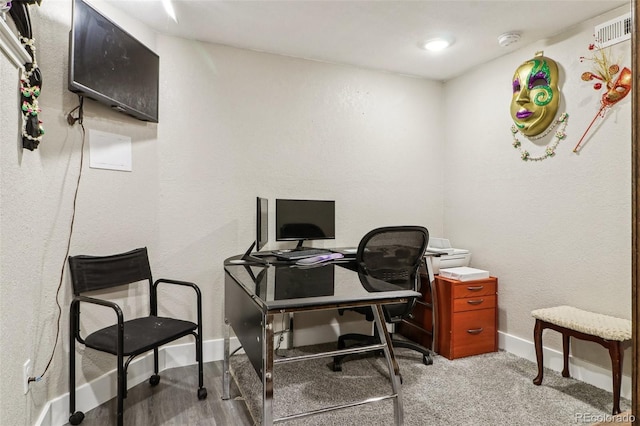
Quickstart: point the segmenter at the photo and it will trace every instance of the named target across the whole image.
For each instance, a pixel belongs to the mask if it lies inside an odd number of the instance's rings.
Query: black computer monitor
[[[335,239],[335,201],[311,200],[276,199],[276,241],[298,241],[298,247],[302,247],[302,242],[308,240]]]
[[[256,210],[256,251],[260,251],[264,247],[268,241],[268,199],[259,197],[257,197]]]
[[[254,248],[258,251],[264,247],[268,241],[268,199],[259,197],[256,197],[256,236],[254,241],[244,255],[242,259],[253,262],[268,263],[252,255],[252,252]]]

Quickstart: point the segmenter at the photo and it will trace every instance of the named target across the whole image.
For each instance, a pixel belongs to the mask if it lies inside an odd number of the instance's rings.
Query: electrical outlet
[[[29,390],[29,384],[28,380],[31,375],[31,371],[32,369],[31,364],[31,360],[27,359],[23,365],[23,392],[26,396]]]

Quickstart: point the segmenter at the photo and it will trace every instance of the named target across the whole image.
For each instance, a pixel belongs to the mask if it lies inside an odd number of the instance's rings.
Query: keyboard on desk
[[[284,260],[297,260],[311,257],[319,255],[331,253],[329,250],[323,249],[306,249],[304,250],[296,250],[285,252],[274,251],[273,254],[278,258]]]

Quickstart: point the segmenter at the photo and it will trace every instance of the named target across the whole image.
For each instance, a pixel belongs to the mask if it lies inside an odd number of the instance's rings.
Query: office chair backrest
[[[426,228],[418,226],[394,226],[374,229],[365,235],[360,242],[356,256],[356,260],[360,269],[365,275],[387,282],[395,284],[405,289],[419,290],[418,271],[428,244],[429,234]],[[415,299],[407,304],[400,304],[386,305],[384,309],[386,321],[393,322],[409,314],[412,310]],[[363,286],[367,284],[366,280],[362,280]]]
[[[139,248],[129,252],[106,256],[92,256],[82,255],[69,257],[69,262],[74,293],[76,296],[83,292],[104,289],[146,280],[151,287],[152,277],[146,248]]]
[[[418,226],[395,226],[378,228],[367,233],[360,242],[356,256],[357,262],[366,274],[386,281],[399,283],[415,280],[419,266],[422,261],[428,242],[429,234],[426,228]]]

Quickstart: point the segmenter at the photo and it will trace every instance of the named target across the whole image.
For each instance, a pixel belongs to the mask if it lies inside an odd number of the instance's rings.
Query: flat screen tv
[[[143,121],[158,122],[159,56],[130,35],[83,0],[73,0],[73,15],[70,39],[68,87],[70,91],[105,104],[116,110],[130,115]]]

